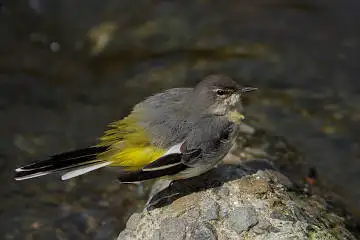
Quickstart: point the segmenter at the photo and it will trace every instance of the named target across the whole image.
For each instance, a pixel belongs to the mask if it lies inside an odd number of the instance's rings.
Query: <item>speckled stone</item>
[[[263,234],[267,232],[272,226],[268,221],[262,220],[264,221],[260,221],[253,229],[253,232],[260,235],[261,234]]]
[[[235,208],[229,215],[228,220],[232,229],[236,231],[236,232],[240,234],[241,232],[249,230],[250,228],[254,226],[258,223],[258,219],[257,218],[256,213],[252,208],[248,207],[238,207],[240,208]]]
[[[160,231],[159,230],[155,230],[152,236],[151,240],[160,240],[161,239],[160,236]]]
[[[175,218],[167,218],[162,221],[160,225],[160,239],[163,240],[167,240],[171,239],[172,240],[183,240],[185,237],[185,232],[186,226],[184,220],[179,219]]]
[[[293,217],[277,209],[273,211],[272,211],[270,215],[271,218],[280,220],[285,221],[293,221],[294,223],[295,219]]]
[[[206,222],[200,222],[191,226],[191,229],[190,240],[217,240],[218,238],[216,232],[216,231],[212,225],[210,223]]]
[[[202,207],[202,218],[206,221],[216,220],[219,218],[219,214],[220,208],[219,204],[213,200],[209,200],[204,203]]]
[[[230,192],[230,191],[227,187],[223,186],[217,188],[216,189],[215,187],[213,191],[217,194],[215,195],[217,198],[218,199],[229,196]]]
[[[126,228],[128,229],[135,230],[140,220],[141,216],[141,214],[137,213],[135,213],[131,215],[128,220],[126,224]]]
[[[187,212],[186,212],[182,218],[185,222],[190,223],[194,222],[198,220],[200,216],[200,210],[197,208],[193,208],[191,209]]]
[[[125,240],[131,240],[135,239],[135,237],[131,231],[126,229],[126,230],[123,231],[119,234],[118,239]]]

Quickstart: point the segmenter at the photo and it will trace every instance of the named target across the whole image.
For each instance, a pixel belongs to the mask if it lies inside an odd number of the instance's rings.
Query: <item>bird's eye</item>
[[[216,91],[216,92],[218,96],[222,96],[226,94],[226,91],[220,89]]]

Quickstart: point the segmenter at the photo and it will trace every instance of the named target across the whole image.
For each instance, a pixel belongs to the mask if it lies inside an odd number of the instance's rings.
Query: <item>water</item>
[[[342,197],[356,214],[360,206],[360,191],[358,187],[360,180],[360,124],[360,88],[358,63],[360,59],[360,30],[355,23],[360,22],[360,4],[355,1],[264,1],[229,1],[221,4],[217,1],[183,1],[178,3],[166,1],[139,1],[135,4],[124,1],[40,1],[30,1],[36,5],[35,9],[24,2],[5,1],[0,11],[0,136],[1,196],[3,200],[0,209],[0,234],[9,239],[23,239],[27,236],[42,239],[60,238],[107,239],[117,235],[129,214],[140,207],[146,195],[135,186],[119,185],[116,181],[116,171],[106,170],[64,183],[55,176],[28,182],[15,183],[12,179],[13,169],[27,161],[44,158],[48,155],[94,144],[105,128],[107,123],[125,116],[134,104],[148,95],[170,87],[191,86],[202,76],[214,72],[228,74],[240,82],[257,87],[261,90],[247,109],[249,115],[259,128],[263,128],[270,134],[283,136],[304,155],[307,162],[317,168],[321,180]]]

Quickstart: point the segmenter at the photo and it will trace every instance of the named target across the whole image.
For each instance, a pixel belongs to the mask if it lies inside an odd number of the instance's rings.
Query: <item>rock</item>
[[[219,188],[215,188],[214,191],[220,196],[218,197],[224,196],[228,196],[230,194],[230,190],[227,188],[223,186]]]
[[[160,235],[160,230],[155,230],[151,239],[152,240],[160,240],[161,236]]]
[[[280,220],[285,221],[295,221],[295,219],[291,216],[290,215],[285,213],[280,210],[274,210],[270,215],[271,218]]]
[[[258,223],[258,220],[255,211],[250,207],[241,207],[233,210],[230,214],[228,218],[229,223],[231,228],[240,234],[244,231],[246,231]]]
[[[268,232],[268,229],[272,227],[270,223],[267,221],[264,221],[260,222],[255,226],[253,230],[255,232],[253,233],[260,234],[264,234],[267,230]]]
[[[127,230],[123,230],[125,231],[122,231],[118,237],[118,240],[130,240],[135,238],[133,237],[135,237],[133,233],[130,232],[132,231]]]
[[[163,240],[167,239],[182,240],[208,240],[224,239],[228,240],[245,239],[306,239],[310,238],[315,239],[356,239],[350,231],[346,229],[344,219],[331,211],[319,196],[311,197],[295,191],[290,191],[280,183],[280,179],[287,179],[283,175],[279,177],[280,173],[273,170],[266,170],[266,175],[264,179],[264,171],[245,170],[240,166],[220,166],[213,170],[196,178],[174,182],[165,192],[174,197],[168,202],[155,207],[150,211],[146,209],[141,214],[137,213],[130,217],[127,226],[120,235],[118,240],[128,239],[145,240]]]
[[[165,219],[161,222],[160,227],[160,239],[163,240],[171,239],[176,240],[183,240],[185,237],[185,223],[183,220],[176,218],[168,218],[170,219]]]
[[[137,226],[140,220],[141,215],[137,213],[135,213],[131,215],[126,224],[126,228],[129,229],[136,229]]]
[[[186,222],[190,223],[198,221],[200,216],[200,209],[198,208],[191,208],[190,210],[185,213],[184,214],[183,218]]]
[[[201,207],[202,209],[202,217],[205,221],[216,220],[220,217],[219,216],[220,207],[216,201],[210,199],[209,201],[204,202],[203,206]]]
[[[191,231],[189,239],[192,240],[218,240],[215,228],[209,223],[205,222],[195,223],[191,228]]]

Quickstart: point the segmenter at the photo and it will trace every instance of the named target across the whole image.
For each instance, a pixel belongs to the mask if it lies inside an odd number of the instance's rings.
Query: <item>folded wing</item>
[[[118,179],[123,183],[138,182],[160,177],[167,176],[175,175],[191,167],[187,164],[190,159],[194,158],[199,157],[201,153],[201,149],[184,150],[183,143],[176,145],[168,150],[166,154],[155,161],[147,165],[138,171],[130,172],[124,172],[118,175]]]

